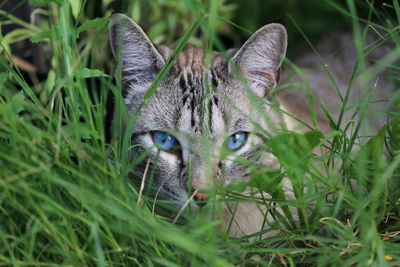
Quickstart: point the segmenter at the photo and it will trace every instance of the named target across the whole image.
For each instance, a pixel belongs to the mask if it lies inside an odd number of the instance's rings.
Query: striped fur
[[[275,110],[265,104],[260,104],[268,117],[267,121],[259,112],[259,108],[253,104],[257,97],[262,97],[276,85],[282,56],[286,49],[286,31],[281,25],[273,24],[266,26],[253,35],[241,49],[228,51],[228,56],[232,58],[227,60],[219,53],[213,51],[208,67],[205,63],[206,54],[204,50],[192,48],[182,51],[176,59],[171,70],[151,97],[143,105],[132,133],[133,144],[141,144],[142,150],[136,150],[132,153],[139,153],[145,149],[152,149],[148,156],[153,165],[159,151],[159,156],[156,166],[156,176],[151,185],[152,196],[176,201],[178,207],[188,199],[188,191],[205,190],[216,184],[228,184],[247,179],[248,173],[246,166],[237,162],[237,157],[273,168],[278,166],[276,159],[271,153],[261,153],[255,158],[257,147],[265,147],[266,140],[275,133],[279,120]],[[163,46],[155,47],[136,23],[122,15],[115,15],[112,19],[113,23],[110,28],[111,44],[115,55],[121,54],[122,66],[123,95],[131,113],[135,113],[142,102],[145,94],[152,81],[172,52],[170,48]],[[155,147],[151,136],[154,131],[165,131],[175,136],[180,144],[180,150],[176,153],[160,151]],[[245,145],[236,151],[226,154],[225,143],[228,137],[238,132],[249,133]],[[250,62],[258,63],[260,68],[256,68]],[[188,184],[189,173],[191,177],[191,189]],[[267,134],[259,129],[267,129]],[[191,204],[196,207],[196,201]]]

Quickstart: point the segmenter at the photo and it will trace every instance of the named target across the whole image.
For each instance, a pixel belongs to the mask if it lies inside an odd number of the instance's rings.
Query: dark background
[[[305,39],[294,24],[297,24],[308,38],[313,41],[330,32],[345,28],[351,29],[352,20],[348,13],[350,1],[342,0],[287,0],[283,1],[275,0],[218,0],[218,15],[252,32],[264,25],[273,22],[281,23],[287,28],[289,39],[288,53],[289,57],[296,47],[305,45]],[[101,0],[86,0],[84,16],[80,21],[102,17],[108,17],[113,13],[123,13],[134,18],[154,42],[174,47],[179,39],[191,25],[196,17],[193,10],[201,10],[205,13],[209,13],[209,7],[213,0],[151,0],[138,0],[134,1],[118,0],[105,1]],[[12,54],[17,56],[36,67],[36,75],[39,81],[45,79],[50,66],[49,60],[51,51],[46,51],[46,44],[32,44],[29,39],[11,45]],[[108,45],[107,28],[105,27],[90,35],[84,33],[79,37],[83,39],[91,39],[94,44],[88,65],[109,72],[112,59]],[[385,24],[384,18],[396,16],[391,8],[392,1],[387,0],[375,1],[355,0],[358,19]],[[216,33],[226,48],[239,47],[251,35],[246,31],[236,28],[229,23],[218,20],[215,26]],[[0,4],[0,9],[29,22],[34,8],[25,0],[3,0]],[[205,35],[199,28],[189,42],[190,46],[205,47]],[[50,27],[55,24],[43,15],[35,22],[44,24],[43,28]],[[3,36],[15,29],[16,25],[9,24],[1,26]],[[35,7],[49,11],[47,6]],[[32,75],[26,75],[22,69],[27,79],[31,81]],[[71,2],[82,3],[85,1],[71,0]],[[4,21],[4,16],[0,16],[0,21]]]

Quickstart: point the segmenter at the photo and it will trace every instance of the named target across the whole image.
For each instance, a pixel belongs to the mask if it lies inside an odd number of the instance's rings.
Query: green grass
[[[360,141],[367,144],[360,149],[356,132],[351,136],[345,136],[344,122],[332,122],[332,134],[322,137],[315,131],[303,135],[284,133],[273,138],[264,149],[272,150],[281,162],[281,170],[272,170],[245,162],[253,172],[252,184],[273,195],[272,200],[254,199],[241,195],[240,185],[217,189],[216,194],[233,197],[231,201],[257,201],[268,206],[277,203],[283,207],[292,206],[298,209],[302,221],[297,226],[291,225],[289,208],[268,231],[278,229],[284,234],[251,242],[244,238],[231,237],[217,230],[218,221],[201,216],[195,219],[189,216],[186,224],[175,225],[170,219],[152,213],[152,200],[144,197],[138,204],[139,190],[127,178],[129,172],[137,167],[145,155],[130,159],[130,128],[134,126],[134,118],[128,121],[127,130],[109,144],[105,139],[105,118],[107,98],[112,94],[116,98],[117,121],[126,116],[121,96],[119,78],[113,85],[112,74],[117,67],[107,52],[107,22],[115,3],[145,24],[155,23],[149,29],[151,37],[182,48],[186,43],[223,49],[223,43],[216,37],[231,33],[237,41],[249,35],[234,26],[236,21],[231,21],[233,7],[221,1],[206,1],[202,6],[198,1],[169,2],[163,4],[172,9],[177,6],[175,15],[170,12],[163,22],[162,7],[142,1],[127,4],[123,1],[104,1],[100,14],[91,14],[92,1],[82,1],[86,7],[78,5],[79,1],[58,1],[36,0],[30,2],[47,6],[49,10],[41,9],[47,19],[37,26],[20,23],[24,30],[1,38],[0,82],[0,266],[37,266],[59,265],[104,266],[136,265],[151,266],[212,266],[253,265],[266,266],[287,265],[348,266],[353,265],[400,266],[400,107],[398,86],[391,102],[397,107],[388,123],[377,135]],[[386,29],[395,45],[391,59],[399,59],[400,49],[400,8],[397,0],[376,8],[349,0],[347,4],[339,5],[334,1],[323,1],[338,15],[353,23],[377,21]],[[51,68],[45,81],[30,86],[12,62],[9,47],[13,43],[25,38],[44,43],[52,49]],[[284,175],[294,183],[296,200],[286,200],[277,185]],[[90,95],[85,78],[100,78],[100,88]],[[221,203],[215,200],[203,213],[218,213]],[[391,68],[395,77],[399,77],[399,66],[389,60],[381,63]],[[364,69],[362,56],[353,73],[375,75]],[[292,16],[291,32],[298,27],[297,33],[301,36],[302,23]],[[1,10],[2,23],[20,22]],[[327,151],[323,157],[311,153],[314,147],[324,147]],[[362,28],[354,37],[359,44],[358,52],[362,55]],[[159,21],[145,20],[147,12],[153,12]],[[355,113],[366,114],[361,102]],[[365,9],[365,19],[355,12]],[[354,188],[351,180],[356,180],[359,186]],[[250,22],[262,27],[261,21]],[[301,37],[307,41],[307,32]],[[240,15],[240,5],[235,12]]]

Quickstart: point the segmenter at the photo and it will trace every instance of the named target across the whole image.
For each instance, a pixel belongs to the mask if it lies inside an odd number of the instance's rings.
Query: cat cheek
[[[143,135],[142,135],[139,140],[142,145],[147,149],[151,147],[154,147],[152,151],[155,152],[157,152],[157,149],[152,138],[150,133],[148,133]]]
[[[170,166],[168,167],[172,170],[175,170],[178,166],[179,165],[179,161],[176,155],[166,152],[162,151],[160,153],[160,160],[161,160],[167,164],[166,166]]]
[[[226,156],[226,166],[228,169],[231,165],[232,164],[236,164],[235,162],[237,157],[242,155],[250,151],[252,146],[251,138],[250,136],[252,135],[249,135],[249,140],[246,141],[245,144],[236,151]]]

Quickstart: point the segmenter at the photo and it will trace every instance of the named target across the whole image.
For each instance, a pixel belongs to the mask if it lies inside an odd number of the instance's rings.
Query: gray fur
[[[154,195],[160,188],[159,197],[185,202],[188,197],[188,167],[191,160],[192,190],[205,189],[216,183],[226,184],[245,179],[247,171],[245,166],[234,161],[237,156],[250,160],[253,148],[264,144],[267,137],[257,129],[257,124],[266,129],[270,128],[254,107],[244,84],[231,68],[234,63],[247,80],[250,87],[258,96],[260,88],[265,93],[276,85],[279,70],[286,47],[286,33],[282,25],[272,24],[259,30],[249,40],[233,57],[232,61],[227,63],[219,53],[214,52],[211,67],[204,66],[205,51],[191,48],[183,51],[176,60],[172,68],[155,92],[143,106],[132,134],[134,143],[140,144],[146,149],[154,146],[151,135],[155,131],[165,131],[171,133],[180,141],[181,152],[174,154],[161,150],[156,169],[157,176],[153,182],[152,191]],[[172,52],[169,48],[162,46],[155,48],[137,24],[123,15],[113,15],[110,30],[111,45],[115,56],[121,49],[123,89],[125,93],[125,100],[131,113],[135,113],[142,101],[145,92],[164,62]],[[247,132],[251,133],[246,144],[240,149],[225,157],[220,156],[227,137],[238,132]],[[276,167],[277,163],[275,158],[271,153],[258,158],[259,164]],[[260,70],[256,69],[250,64],[252,55],[256,55]],[[272,117],[277,117],[274,110],[265,104],[264,109]],[[154,147],[149,156],[154,161],[158,150]],[[267,80],[258,76],[261,72],[273,80]],[[273,134],[275,129],[268,130]],[[261,42],[264,46],[260,47]]]
[[[287,44],[287,36],[285,28],[281,25],[272,23],[265,26],[256,31],[235,55],[233,59],[234,63],[249,82],[258,97],[264,97],[267,89],[275,88],[279,78],[280,67],[286,52]]]
[[[122,63],[122,72],[123,92],[128,105],[133,101],[132,99],[138,92],[143,94],[154,79],[159,71],[165,63],[163,58],[143,31],[129,18],[120,14],[116,14],[111,17],[111,22],[109,27],[111,48],[114,55],[116,57],[120,56]]]

